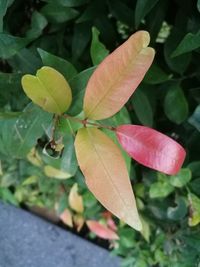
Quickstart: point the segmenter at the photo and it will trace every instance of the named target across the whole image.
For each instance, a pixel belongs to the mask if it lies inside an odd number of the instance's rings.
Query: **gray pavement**
[[[0,202],[0,267],[120,267],[119,258],[110,255],[107,251],[88,242],[72,234],[25,211]]]

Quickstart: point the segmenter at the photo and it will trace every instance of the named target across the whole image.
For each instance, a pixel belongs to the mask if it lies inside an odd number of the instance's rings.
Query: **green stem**
[[[82,120],[71,116],[66,114],[63,114],[62,116],[67,119],[71,120],[76,121],[84,125],[85,128],[87,125],[91,125],[99,128],[103,128],[113,131],[115,131],[115,127],[110,126],[106,125],[98,124],[100,123],[95,123],[91,122],[86,119]]]

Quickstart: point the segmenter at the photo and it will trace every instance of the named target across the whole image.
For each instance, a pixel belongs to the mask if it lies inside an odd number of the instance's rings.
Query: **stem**
[[[98,124],[100,123],[95,123],[91,122],[86,119],[82,120],[71,116],[66,114],[63,114],[62,116],[67,119],[73,120],[78,122],[84,125],[85,128],[88,124],[89,125],[95,126],[99,128],[103,128],[113,131],[115,131],[115,127],[110,126],[106,125]]]

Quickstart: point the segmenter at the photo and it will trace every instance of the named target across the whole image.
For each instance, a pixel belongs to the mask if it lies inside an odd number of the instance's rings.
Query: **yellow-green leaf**
[[[62,179],[67,179],[72,177],[73,175],[69,173],[62,171],[53,167],[49,165],[46,165],[44,168],[44,172],[46,176],[53,178]]]
[[[36,104],[43,108],[44,110],[52,113],[61,114],[66,111],[69,107],[71,103],[72,99],[72,95],[70,86],[61,73],[50,67],[45,66],[37,71],[36,76],[28,74],[22,77],[22,86],[27,96]]]
[[[142,80],[146,72],[152,63],[154,56],[154,49],[148,46],[151,39],[147,31],[139,31],[134,34],[123,44],[101,62],[89,80],[84,99],[84,110],[86,118],[97,120],[105,119],[113,115],[121,109],[128,100],[139,84]]]
[[[78,185],[76,182],[72,187],[69,194],[68,201],[69,199],[69,204],[71,208],[72,209],[77,212],[80,213],[82,213],[84,211],[83,200],[82,196],[78,194]]]
[[[92,128],[83,128],[78,131],[75,141],[75,147],[78,163],[85,177],[87,186],[94,195],[101,203],[103,205],[116,216],[135,229],[140,231],[142,227],[136,206],[135,200],[125,163],[120,151],[116,144],[100,130],[90,127]]]

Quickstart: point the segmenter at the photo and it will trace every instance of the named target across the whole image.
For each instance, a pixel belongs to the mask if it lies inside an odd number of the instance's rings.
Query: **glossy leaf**
[[[43,50],[39,48],[37,49],[40,56],[44,65],[47,66],[49,66],[56,69],[58,71],[68,80],[72,79],[76,74],[77,76],[77,72],[75,68],[71,63],[66,60],[52,54],[47,52],[48,51]]]
[[[107,227],[108,226],[103,225],[96,221],[89,220],[87,221],[86,222],[86,223],[91,232],[92,232],[98,236],[99,237],[103,239],[114,240],[118,240],[119,238],[119,236],[112,230]]]
[[[30,103],[24,110],[22,114],[16,119],[2,120],[2,124],[0,124],[0,151],[1,149],[1,142],[3,146],[3,151],[2,151],[5,155],[14,157],[18,158],[22,158],[26,156],[33,147],[37,144],[37,140],[43,135],[46,129],[49,125],[52,118],[52,116],[42,110],[38,107]]]
[[[84,108],[85,116],[90,119],[98,120],[107,118],[113,115],[121,109],[128,100],[139,84],[150,66],[154,57],[154,50],[148,46],[150,39],[149,34],[144,31],[139,31],[131,36],[128,40],[112,53],[101,62],[91,77],[88,83],[84,99]]]
[[[13,56],[23,48],[29,43],[30,43],[32,39],[28,38],[25,38],[17,37],[3,33],[0,33],[0,58],[5,59],[7,59]]]
[[[189,53],[183,54],[176,57],[171,57],[172,52],[175,50],[183,37],[183,33],[178,29],[179,28],[173,27],[168,38],[167,39],[164,45],[164,54],[166,62],[171,69],[176,72],[182,74],[187,68],[190,62],[191,58],[191,54]]]
[[[116,132],[118,140],[124,149],[130,156],[141,164],[151,168],[162,172],[168,174],[176,174],[181,167],[185,158],[185,150],[176,142],[172,139],[165,135],[153,129],[144,126],[132,125],[124,125],[117,127]]]
[[[40,59],[36,56],[34,52],[26,48],[24,48],[21,50],[11,58],[7,60],[12,67],[15,72],[20,72],[24,73],[35,74],[36,70],[42,67],[42,63]]]
[[[75,211],[79,213],[82,213],[84,211],[83,202],[82,196],[78,194],[78,185],[76,182],[72,187],[70,191],[69,196],[68,198],[70,207]]]
[[[125,162],[117,145],[102,132],[96,128],[83,128],[78,131],[75,142],[75,147],[78,163],[85,177],[87,186],[97,199],[110,211],[115,215],[137,230],[141,230],[141,223],[138,214],[133,193],[132,190],[126,167]]]
[[[61,114],[67,110],[71,104],[72,98],[71,90],[69,85],[63,76],[59,72],[54,69],[50,67],[43,67],[37,71],[36,76],[30,75],[28,74],[23,76],[22,81],[22,85],[25,92],[30,99],[36,104],[42,107],[46,111],[58,114]]]
[[[92,30],[92,41],[90,50],[90,54],[92,59],[93,65],[98,65],[109,53],[109,52],[104,45],[104,44],[100,42],[99,37],[100,32],[99,32],[97,28],[93,27]]]
[[[200,47],[200,31],[195,34],[191,33],[187,33],[181,41],[178,46],[172,54],[171,56],[174,57],[190,52]]]
[[[172,121],[178,124],[182,123],[187,117],[188,115],[188,103],[186,99],[182,89],[177,85],[172,85],[169,89],[165,97],[164,104],[164,110],[167,117]]]

